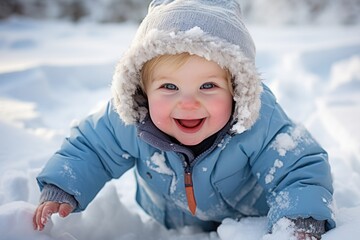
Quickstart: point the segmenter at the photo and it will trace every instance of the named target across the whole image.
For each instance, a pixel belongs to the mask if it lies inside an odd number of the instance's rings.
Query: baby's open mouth
[[[201,125],[205,118],[200,118],[202,119],[175,119],[177,123],[181,126],[185,128],[190,128],[188,129],[195,128]]]

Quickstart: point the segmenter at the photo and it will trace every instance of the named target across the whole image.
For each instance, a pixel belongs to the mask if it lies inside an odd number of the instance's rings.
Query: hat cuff
[[[215,62],[223,68],[227,68],[231,73],[233,78],[234,96],[235,106],[233,118],[234,123],[232,129],[236,133],[240,133],[248,129],[254,124],[258,117],[260,108],[260,95],[262,91],[261,81],[255,67],[255,63],[244,55],[239,46],[235,45],[217,37],[207,34],[198,27],[195,27],[187,31],[181,32],[168,32],[155,29],[151,30],[146,34],[146,38],[138,37],[134,40],[132,45],[117,65],[112,84],[112,91],[116,110],[125,124],[135,124],[142,121],[149,111],[140,103],[146,100],[136,95],[140,85],[141,77],[140,71],[144,63],[159,55],[170,54],[178,54],[186,52],[197,55],[204,58]]]

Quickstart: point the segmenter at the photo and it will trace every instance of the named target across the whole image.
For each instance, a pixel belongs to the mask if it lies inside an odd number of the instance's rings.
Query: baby
[[[64,217],[73,212],[84,210],[108,180],[117,178],[130,169],[134,169],[137,183],[136,200],[147,213],[167,228],[178,228],[188,225],[196,226],[206,231],[214,231],[223,219],[253,216],[268,216],[269,233],[276,222],[285,217],[294,222],[294,235],[299,239],[320,238],[325,231],[335,227],[331,206],[333,189],[327,154],[303,127],[295,125],[286,115],[267,86],[261,82],[255,66],[255,47],[250,35],[242,21],[240,8],[236,0],[153,0],[150,5],[148,14],[140,26],[134,41],[117,66],[112,85],[113,96],[105,107],[85,119],[72,129],[71,135],[45,166],[37,179],[42,190],[40,204],[36,210],[33,220],[35,229],[42,230],[51,214],[58,213]]]

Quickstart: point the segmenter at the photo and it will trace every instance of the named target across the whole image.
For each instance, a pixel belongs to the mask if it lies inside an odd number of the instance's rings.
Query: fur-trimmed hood
[[[143,20],[129,49],[124,55],[117,65],[112,84],[112,91],[116,110],[125,124],[135,124],[141,122],[148,113],[148,109],[144,106],[145,98],[139,92],[141,77],[140,71],[144,63],[159,55],[170,54],[177,54],[186,52],[200,56],[217,63],[231,72],[233,81],[235,108],[233,118],[234,123],[232,129],[235,133],[240,133],[250,128],[258,118],[260,106],[261,81],[255,67],[255,47],[250,35],[242,21],[240,7],[236,1],[230,0],[155,0],[150,3],[148,14]]]

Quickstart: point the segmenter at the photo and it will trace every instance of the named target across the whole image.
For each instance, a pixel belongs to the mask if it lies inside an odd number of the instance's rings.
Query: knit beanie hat
[[[120,60],[116,68],[112,85],[112,91],[116,110],[125,124],[133,124],[141,122],[149,112],[145,104],[146,100],[139,92],[141,77],[140,71],[144,63],[160,55],[169,54],[173,55],[186,52],[190,54],[194,54],[217,63],[223,68],[227,68],[232,75],[234,92],[234,100],[235,104],[232,131],[240,133],[248,129],[254,124],[258,117],[260,106],[261,81],[255,67],[255,47],[251,37],[242,20],[242,16],[240,7],[236,0],[153,0],[150,4],[147,15],[139,27],[136,35],[129,49]]]

